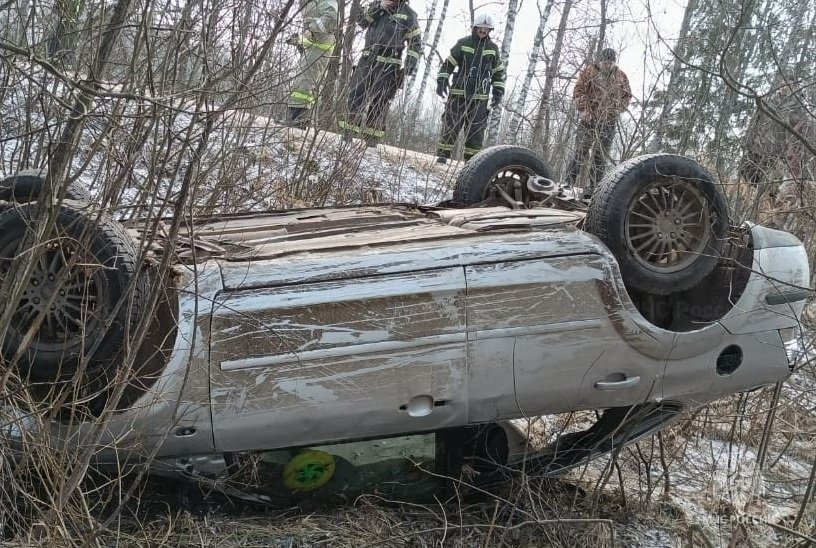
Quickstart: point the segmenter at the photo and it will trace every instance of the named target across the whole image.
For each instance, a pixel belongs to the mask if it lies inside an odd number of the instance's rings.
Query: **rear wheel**
[[[517,146],[502,145],[487,148],[479,152],[468,161],[458,175],[453,193],[453,202],[465,205],[471,205],[485,201],[494,196],[500,189],[515,199],[522,201],[530,201],[526,183],[530,176],[538,176],[552,179],[552,169],[535,153],[529,149]]]
[[[146,291],[142,277],[136,278],[137,258],[130,239],[121,226],[111,220],[86,213],[82,204],[65,201],[57,213],[52,232],[36,240],[37,208],[36,204],[26,204],[0,214],[0,281],[7,296],[11,294],[12,286],[23,286],[12,306],[13,312],[2,350],[4,359],[16,366],[21,377],[35,383],[55,383],[71,379],[84,357],[99,379],[118,357],[128,328],[135,324],[141,313]]]

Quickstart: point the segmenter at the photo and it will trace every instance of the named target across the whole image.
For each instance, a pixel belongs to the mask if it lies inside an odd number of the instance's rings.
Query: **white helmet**
[[[494,21],[491,15],[487,14],[480,14],[474,19],[473,27],[480,27],[487,28],[493,31],[494,27]]]

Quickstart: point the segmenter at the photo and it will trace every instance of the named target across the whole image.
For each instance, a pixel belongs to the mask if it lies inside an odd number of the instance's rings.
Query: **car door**
[[[215,443],[217,450],[232,451],[304,445],[435,429],[464,423],[467,415],[466,389],[465,282],[461,267],[220,293],[213,309],[211,333],[211,398]]]
[[[466,270],[468,289],[468,356],[470,365],[471,421],[485,421],[514,416],[530,416],[590,407],[608,407],[639,401],[648,396],[660,371],[660,365],[652,359],[630,360],[635,352],[622,340],[608,320],[608,311],[601,295],[608,274],[605,270],[605,261],[598,255],[586,253],[529,260],[469,266]]]

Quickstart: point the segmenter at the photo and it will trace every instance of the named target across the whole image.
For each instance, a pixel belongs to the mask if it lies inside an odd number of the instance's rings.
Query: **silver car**
[[[618,166],[587,201],[580,190],[555,183],[548,167],[531,150],[496,146],[477,155],[462,170],[451,202],[435,207],[396,205],[343,207],[159,221],[153,228],[131,221],[123,225],[100,216],[82,202],[66,200],[53,217],[58,235],[41,248],[41,259],[27,262],[20,252],[39,216],[37,202],[10,201],[0,217],[0,265],[6,293],[15,303],[3,345],[4,362],[31,391],[31,406],[62,394],[68,412],[54,415],[54,433],[81,445],[84,435],[104,448],[99,457],[117,459],[124,453],[150,456],[174,469],[216,473],[237,454],[433,432],[491,432],[511,419],[580,410],[604,410],[600,420],[586,431],[564,437],[527,460],[545,471],[559,470],[659,429],[683,411],[728,395],[782,380],[791,374],[784,344],[792,338],[807,296],[810,274],[804,247],[790,234],[750,224],[730,225],[722,192],[703,168],[688,158],[669,155],[641,156]],[[507,450],[495,451],[507,465]],[[23,439],[27,424],[14,431]],[[2,187],[14,189],[13,176]]]

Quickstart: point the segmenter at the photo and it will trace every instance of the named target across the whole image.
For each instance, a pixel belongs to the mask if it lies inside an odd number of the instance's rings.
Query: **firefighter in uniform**
[[[385,120],[389,104],[401,86],[405,77],[413,75],[422,52],[421,31],[418,25],[417,15],[409,6],[407,0],[374,0],[356,14],[357,23],[365,30],[365,43],[361,58],[354,70],[351,80],[345,117],[337,122],[344,133],[344,139],[348,140],[353,136],[364,138],[368,146],[374,146],[377,140],[384,136]],[[406,45],[408,49],[403,70],[402,66],[402,55]]]
[[[296,76],[289,96],[287,124],[297,126],[305,126],[308,122],[308,113],[317,102],[320,86],[325,78],[330,56],[335,48],[335,35],[338,19],[337,0],[299,0],[300,11],[302,15],[304,32],[289,38],[288,43],[297,46],[301,53]]]
[[[439,140],[437,151],[437,162],[446,163],[452,153],[457,135],[463,128],[465,132],[464,157],[467,161],[482,148],[489,113],[488,106],[489,93],[492,86],[492,100],[489,107],[494,108],[499,105],[505,90],[506,69],[500,57],[499,47],[488,37],[494,26],[492,17],[486,14],[482,14],[476,17],[472,29],[472,34],[459,40],[451,49],[450,54],[441,66],[437,78],[437,94],[443,98],[449,93],[443,116],[443,130]],[[448,84],[452,73],[452,84]]]

